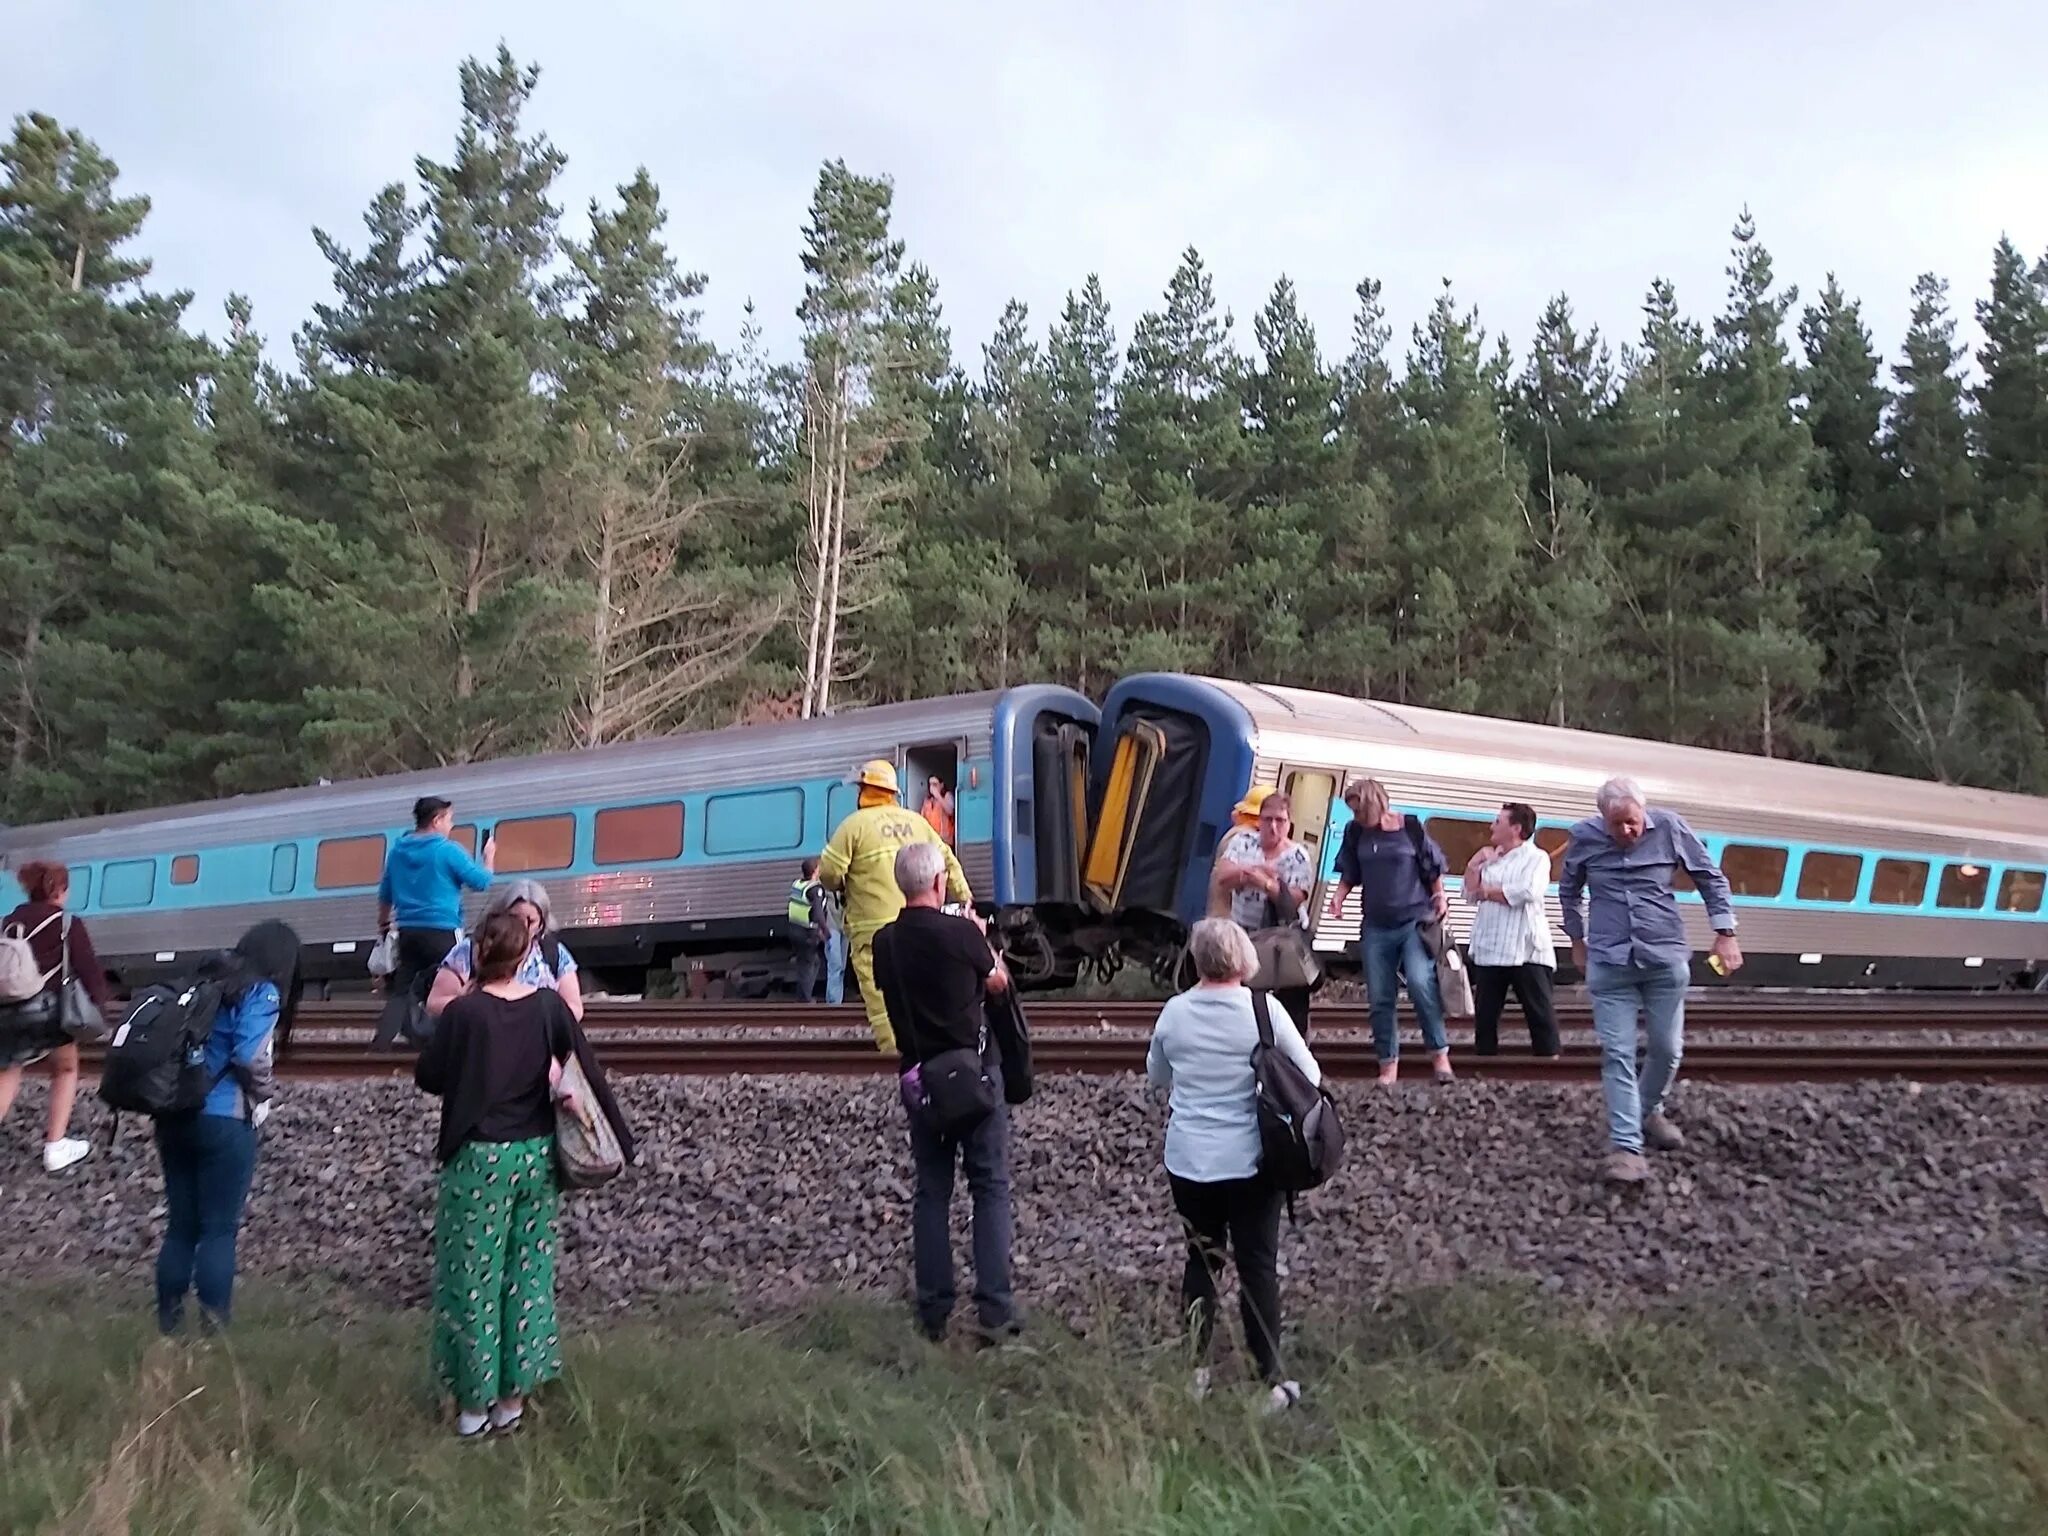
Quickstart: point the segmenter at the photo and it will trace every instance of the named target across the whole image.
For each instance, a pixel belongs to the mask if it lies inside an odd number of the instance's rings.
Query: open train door
[[[1323,888],[1323,875],[1330,857],[1329,845],[1332,829],[1332,815],[1337,793],[1337,775],[1325,769],[1282,767],[1277,782],[1290,799],[1294,838],[1306,847],[1316,882],[1311,893],[1311,912],[1319,916],[1327,898]]]
[[[1094,725],[1046,713],[1038,719],[1032,740],[1034,797],[1032,830],[1037,852],[1037,894],[1040,901],[1081,907],[1084,900],[1082,871],[1088,847],[1090,751]]]
[[[1094,816],[1083,875],[1084,890],[1089,903],[1104,912],[1136,908],[1166,913],[1177,911],[1194,826],[1199,817],[1208,753],[1208,728],[1202,721],[1176,710],[1140,705],[1118,720],[1111,758]]]

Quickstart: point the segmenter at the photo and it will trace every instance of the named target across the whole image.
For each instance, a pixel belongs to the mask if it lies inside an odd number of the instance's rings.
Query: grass
[[[1242,1382],[1196,1406],[1178,1352],[1130,1338],[1043,1338],[1033,1355],[937,1352],[916,1343],[896,1313],[847,1301],[750,1329],[701,1308],[619,1320],[575,1340],[568,1373],[512,1441],[457,1445],[436,1415],[423,1364],[423,1320],[323,1298],[251,1291],[230,1341],[169,1344],[151,1338],[141,1306],[30,1288],[0,1299],[0,1531],[81,1533],[598,1533],[602,1532],[1299,1533],[1955,1533],[2040,1531],[2048,1505],[2048,1331],[2037,1318],[1941,1323],[1700,1314],[1614,1321],[1550,1311],[1523,1294],[1470,1292],[1415,1300],[1304,1339],[1296,1354],[1311,1393],[1297,1415],[1261,1422]]]

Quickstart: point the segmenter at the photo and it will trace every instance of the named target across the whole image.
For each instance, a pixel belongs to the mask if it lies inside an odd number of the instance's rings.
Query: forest
[[[246,299],[213,322],[150,283],[146,197],[87,134],[35,112],[15,120],[0,163],[0,819],[21,823],[1044,679],[1095,691],[1132,669],[1191,670],[1989,787],[2048,792],[2048,264],[2002,240],[1963,299],[1935,272],[1918,278],[1906,335],[1884,352],[1832,278],[1809,300],[1780,278],[1746,210],[1733,222],[1725,292],[1708,320],[1652,279],[1634,337],[1603,337],[1558,293],[1514,349],[1446,286],[1408,338],[1394,336],[1379,282],[1362,277],[1349,336],[1319,340],[1283,275],[1243,335],[1190,248],[1152,310],[1122,317],[1085,274],[1050,318],[1011,303],[975,359],[957,355],[935,278],[891,230],[891,181],[827,162],[799,232],[801,348],[773,358],[752,321],[727,349],[705,339],[688,241],[643,170],[566,229],[555,191],[565,158],[527,119],[540,72],[504,51],[461,66],[458,136],[375,196],[356,232],[314,232],[333,286],[271,362]],[[1982,343],[1957,339],[1965,301]]]

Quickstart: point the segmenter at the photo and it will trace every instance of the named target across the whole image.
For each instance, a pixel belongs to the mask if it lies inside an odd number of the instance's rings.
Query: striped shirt
[[[1504,893],[1507,902],[1474,899],[1469,951],[1472,965],[1515,966],[1532,963],[1555,967],[1555,950],[1542,899],[1549,883],[1550,857],[1534,842],[1526,842],[1489,862],[1480,873],[1481,889]]]

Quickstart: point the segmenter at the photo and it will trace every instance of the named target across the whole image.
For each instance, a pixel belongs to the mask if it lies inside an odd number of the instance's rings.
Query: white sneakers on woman
[[[1298,1404],[1302,1395],[1302,1387],[1298,1381],[1287,1380],[1274,1385],[1271,1389],[1263,1409],[1264,1413],[1270,1416],[1287,1411]]]
[[[46,1143],[43,1150],[43,1163],[46,1171],[54,1173],[69,1168],[89,1155],[91,1149],[89,1141],[79,1138],[68,1137]]]

